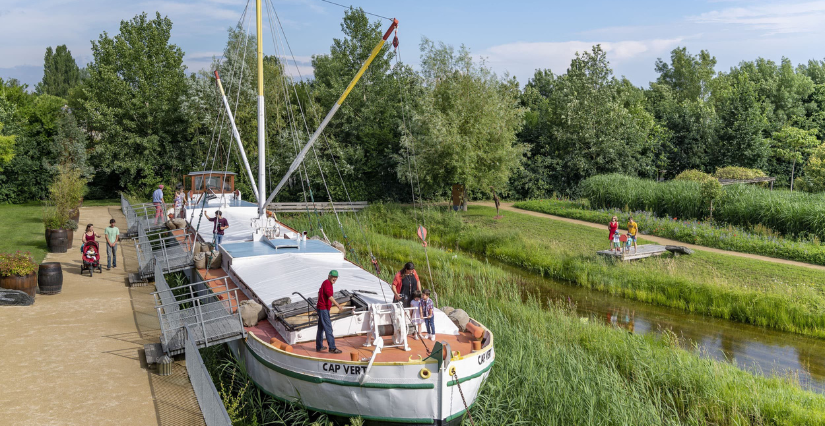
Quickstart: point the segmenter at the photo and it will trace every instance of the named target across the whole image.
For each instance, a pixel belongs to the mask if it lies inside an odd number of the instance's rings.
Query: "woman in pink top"
[[[613,216],[611,221],[608,226],[609,232],[609,242],[612,243],[614,234],[618,229],[618,220],[616,216]]]

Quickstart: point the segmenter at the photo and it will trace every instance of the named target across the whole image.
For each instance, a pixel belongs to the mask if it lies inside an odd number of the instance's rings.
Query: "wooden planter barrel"
[[[25,276],[6,276],[0,277],[0,287],[8,289],[24,291],[33,299],[35,298],[37,283],[37,276],[34,271],[30,274]]]
[[[69,238],[67,230],[63,229],[45,229],[45,236],[49,252],[54,253],[66,253],[69,247]]]
[[[38,285],[41,294],[51,295],[60,293],[62,289],[63,279],[62,268],[60,262],[47,262],[39,265],[38,276]]]

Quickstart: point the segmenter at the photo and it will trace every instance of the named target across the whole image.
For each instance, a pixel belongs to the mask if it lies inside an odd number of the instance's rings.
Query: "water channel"
[[[492,259],[480,258],[521,278],[527,291],[543,300],[556,300],[574,304],[578,315],[635,333],[649,333],[660,334],[668,329],[678,336],[683,347],[698,351],[703,356],[734,363],[739,367],[759,374],[797,377],[801,387],[820,393],[825,393],[825,340],[817,339],[746,324],[683,312],[675,309],[647,304],[568,284],[536,275]]]

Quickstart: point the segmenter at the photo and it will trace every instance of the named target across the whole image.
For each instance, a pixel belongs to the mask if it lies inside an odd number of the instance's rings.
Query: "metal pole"
[[[258,184],[259,192],[257,196],[259,211],[259,217],[264,217],[266,204],[264,201],[266,197],[265,168],[265,116],[264,97],[263,54],[263,41],[262,18],[262,11],[261,0],[256,0],[257,36],[257,59],[258,81],[258,96],[257,98],[258,104]]]
[[[214,73],[219,90],[222,97],[223,103],[227,113],[231,126],[232,133],[237,143],[245,169],[246,170],[257,201],[259,194],[258,189],[249,163],[238,131],[235,122],[234,117],[231,111],[229,103],[226,96],[217,70],[215,70]]]
[[[259,215],[263,215],[265,207],[271,202],[281,189],[293,172],[296,170],[311,147],[340,107],[350,92],[374,59],[380,52],[390,34],[397,28],[398,20],[394,19],[392,24],[378,44],[374,48],[353,79],[335,104],[324,119],[319,127],[313,134],[290,166],[287,172],[270,195],[263,204],[259,204]],[[259,95],[259,104],[263,98]],[[262,199],[265,194],[262,187]],[[262,85],[262,80],[258,83]]]

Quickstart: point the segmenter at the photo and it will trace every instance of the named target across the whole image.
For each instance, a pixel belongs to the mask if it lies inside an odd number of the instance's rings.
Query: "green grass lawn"
[[[43,208],[41,202],[31,202],[26,204],[12,205],[0,205],[0,216],[5,219],[0,226],[0,234],[5,235],[0,241],[0,252],[27,251],[31,253],[36,263],[42,262],[47,252],[47,247],[45,237],[45,230],[42,219]]]

